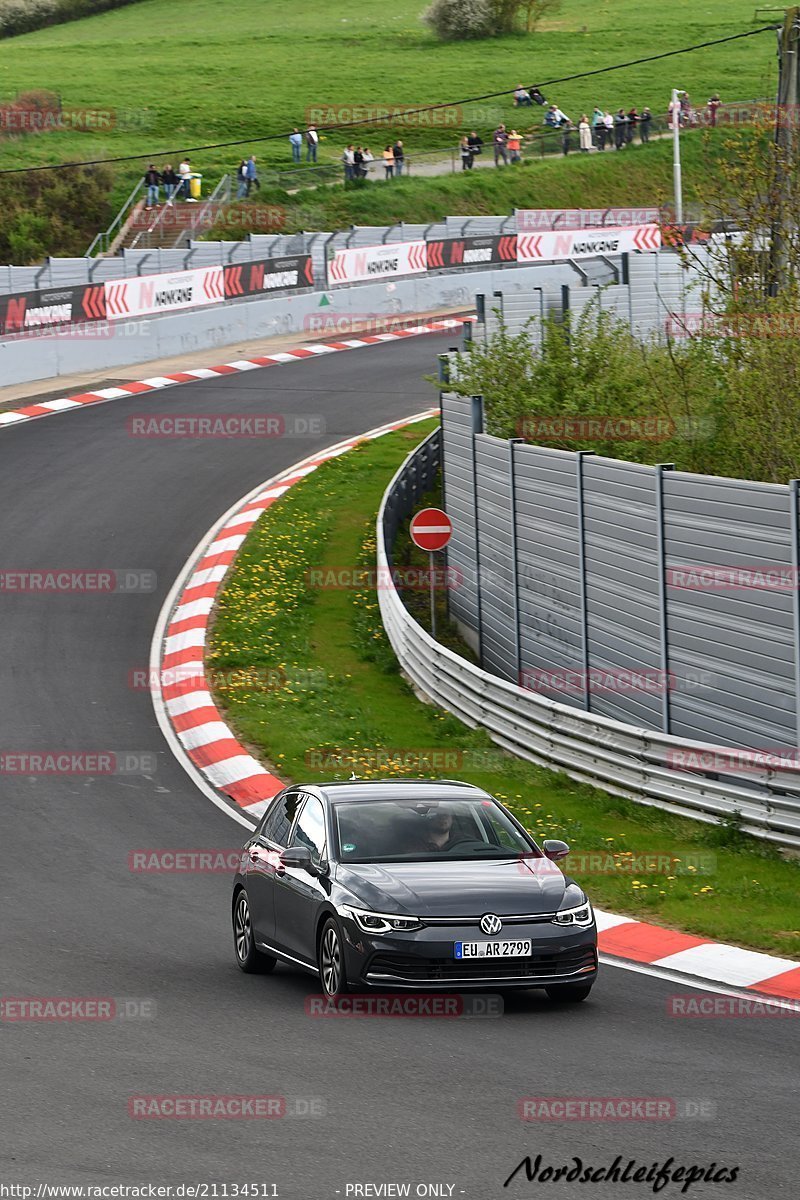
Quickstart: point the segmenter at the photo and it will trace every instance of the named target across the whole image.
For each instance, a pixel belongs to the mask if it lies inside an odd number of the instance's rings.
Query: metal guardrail
[[[425,695],[470,726],[483,726],[497,745],[533,763],[566,773],[572,778],[660,810],[712,824],[734,817],[744,832],[787,848],[800,849],[800,772],[789,769],[761,769],[734,776],[711,771],[678,769],[671,765],[671,756],[681,752],[719,752],[720,748],[627,725],[560,704],[491,675],[436,642],[409,614],[391,580],[392,550],[399,523],[410,515],[418,498],[430,487],[439,453],[439,429],[407,458],[386,489],[377,520],[377,569],[389,583],[377,591],[383,623],[402,670]]]

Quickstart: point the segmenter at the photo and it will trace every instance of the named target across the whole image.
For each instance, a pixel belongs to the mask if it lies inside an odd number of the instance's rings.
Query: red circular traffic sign
[[[436,508],[427,508],[417,513],[412,519],[410,526],[410,532],[412,539],[416,546],[426,551],[433,552],[443,549],[450,540],[452,533],[452,522],[444,511]]]

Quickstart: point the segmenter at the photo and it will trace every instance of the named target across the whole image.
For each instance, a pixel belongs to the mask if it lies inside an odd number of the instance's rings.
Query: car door
[[[301,793],[295,788],[280,793],[271,804],[246,847],[245,884],[250,902],[251,916],[257,942],[273,945],[275,937],[275,884],[280,852],[288,846],[290,833],[302,799]]]
[[[317,916],[321,902],[329,896],[329,881],[326,875],[321,876],[305,869],[281,866],[275,874],[275,946],[306,962],[316,963],[315,933]],[[326,862],[328,845],[325,808],[321,798],[306,794],[290,835],[291,845],[300,844],[311,850],[313,868]]]

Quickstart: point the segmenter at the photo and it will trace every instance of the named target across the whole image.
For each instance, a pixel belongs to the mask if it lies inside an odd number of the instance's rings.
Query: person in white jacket
[[[587,114],[582,114],[579,124],[579,139],[581,152],[587,152],[591,150],[592,146],[592,131]]]

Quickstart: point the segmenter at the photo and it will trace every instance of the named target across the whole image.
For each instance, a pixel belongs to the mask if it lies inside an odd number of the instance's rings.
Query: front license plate
[[[532,941],[528,940],[501,940],[489,942],[455,942],[454,947],[454,955],[456,960],[480,958],[501,958],[530,956],[532,952]]]

